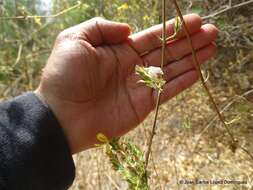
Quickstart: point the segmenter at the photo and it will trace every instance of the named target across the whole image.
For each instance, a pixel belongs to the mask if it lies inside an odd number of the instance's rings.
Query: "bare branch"
[[[23,48],[23,44],[20,44],[19,47],[18,53],[17,57],[13,66],[14,67],[18,64],[21,58]]]
[[[58,13],[51,15],[40,16],[38,15],[25,15],[13,17],[0,17],[0,21],[7,20],[23,19],[29,19],[44,18],[55,18],[60,16],[81,6],[82,4],[83,3],[79,2],[77,4],[73,6],[63,10]]]
[[[153,139],[156,133],[157,123],[158,114],[160,105],[161,95],[162,92],[159,89],[156,104],[155,112],[155,116],[152,128],[152,130],[148,145],[148,148],[145,159],[146,159],[145,162],[146,166],[145,164],[146,170],[149,162],[149,159],[151,151]],[[167,39],[166,32],[166,0],[163,0],[162,11],[163,23],[162,40],[162,55],[161,68],[162,70],[165,63],[166,55],[165,53],[166,49],[166,44],[167,42],[166,37]]]
[[[222,123],[230,136],[234,144],[236,141],[225,122],[225,121],[219,110],[219,109],[207,85],[206,84],[205,80],[201,71],[200,65],[196,55],[196,51],[193,46],[192,40],[187,26],[186,25],[185,21],[183,20],[183,16],[179,7],[176,0],[172,0],[176,8],[178,14],[182,21],[184,30],[187,37],[188,42],[192,52],[193,59],[195,66],[196,69],[201,80],[201,82],[204,88],[208,95],[211,102],[212,103],[216,113]]]
[[[250,4],[253,3],[253,0],[250,0],[239,4],[233,5],[232,6],[232,1],[230,0],[229,3],[230,4],[226,6],[226,8],[219,11],[213,13],[207,16],[202,17],[203,20],[209,19],[220,15],[232,10],[237,9],[235,8],[240,8],[242,7]]]
[[[181,19],[183,24],[183,28],[184,28],[187,39],[192,52],[193,59],[195,66],[196,69],[200,77],[202,85],[208,95],[210,102],[211,102],[218,117],[221,122],[229,135],[232,141],[231,147],[232,151],[235,151],[237,147],[238,147],[251,157],[252,161],[253,159],[253,155],[247,150],[243,147],[239,145],[238,146],[238,142],[235,138],[233,134],[230,130],[224,119],[222,114],[219,109],[208,87],[205,82],[205,80],[202,74],[199,62],[196,55],[196,51],[193,46],[192,40],[188,29],[184,20],[183,17],[182,13],[178,5],[177,0],[172,0],[175,6],[177,13]]]
[[[233,97],[231,101],[225,106],[221,109],[221,113],[223,113],[229,109],[233,104],[237,102],[239,98],[244,98],[253,93],[253,89],[250,90],[239,96],[237,96]],[[218,118],[217,116],[218,115],[214,116],[206,127],[202,130],[198,136],[198,137],[194,146],[192,153],[194,153],[196,150],[200,140],[203,135],[214,123]]]

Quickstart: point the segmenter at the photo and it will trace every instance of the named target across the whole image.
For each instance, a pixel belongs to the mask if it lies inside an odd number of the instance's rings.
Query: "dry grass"
[[[159,119],[159,129],[154,139],[153,152],[153,161],[150,166],[151,176],[151,183],[152,189],[214,189],[253,189],[253,163],[247,155],[239,150],[233,153],[229,146],[229,139],[219,122],[217,123],[204,133],[201,138],[195,152],[193,153],[198,138],[201,132],[211,120],[213,116],[213,112],[208,105],[208,101],[198,83],[195,86],[183,94],[175,98],[162,106],[161,116]],[[71,190],[86,190],[127,189],[126,183],[123,182],[111,168],[109,163],[102,150],[97,150],[93,149],[80,154],[75,157],[77,168],[77,178]],[[232,118],[235,113],[238,113],[237,109],[244,109],[244,112],[241,111],[242,118],[231,125],[231,129],[240,142],[252,152],[253,148],[252,137],[253,139],[253,129],[251,123],[253,115],[253,109],[249,102],[241,101],[231,106],[226,115]],[[182,179],[192,180],[199,179],[208,180],[215,179],[246,180],[248,185],[213,185],[209,187],[208,185],[177,185],[178,180]],[[145,149],[146,142],[146,135],[148,128],[152,123],[151,115],[141,126],[126,136],[134,139],[135,143]],[[234,97],[234,93],[225,92],[223,87],[222,93],[214,93],[221,104],[226,104],[233,95]],[[185,122],[190,119],[191,128],[184,128]]]

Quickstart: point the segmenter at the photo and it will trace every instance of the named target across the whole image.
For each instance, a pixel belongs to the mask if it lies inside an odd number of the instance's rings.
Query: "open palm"
[[[163,26],[156,26],[136,34],[130,35],[130,30],[128,25],[108,21],[101,19],[93,19],[63,31],[58,37],[47,65],[44,70],[41,83],[36,93],[44,99],[52,109],[64,130],[69,142],[73,154],[96,144],[96,134],[103,133],[109,137],[121,136],[142,122],[154,107],[156,96],[156,92],[149,88],[141,84],[137,83],[138,77],[135,73],[135,65],[159,66],[161,61],[161,42],[160,38]],[[168,44],[166,52],[166,59],[167,63],[164,68],[166,83],[162,96],[162,101],[166,101],[193,84],[198,78],[193,65],[190,53],[190,48],[184,36],[182,31],[177,40]],[[201,63],[214,55],[215,51],[215,46],[213,43],[217,35],[217,29],[212,25],[207,25],[201,26],[201,20],[199,16],[192,14],[185,16],[185,20],[189,28],[193,38],[194,46],[197,50],[198,59]],[[168,35],[173,34],[173,21],[169,21],[167,26]]]

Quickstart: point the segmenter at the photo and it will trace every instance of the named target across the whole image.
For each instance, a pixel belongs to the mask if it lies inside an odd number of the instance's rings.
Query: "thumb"
[[[130,34],[131,33],[130,28],[128,24],[109,21],[99,17],[87,21],[80,24],[76,26],[76,30],[80,32],[87,41],[94,46],[96,46],[104,44],[116,44],[126,40]]]

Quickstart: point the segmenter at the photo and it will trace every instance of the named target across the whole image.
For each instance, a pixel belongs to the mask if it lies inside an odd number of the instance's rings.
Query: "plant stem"
[[[200,65],[197,58],[195,49],[194,49],[191,37],[189,31],[183,18],[183,16],[177,2],[177,0],[172,0],[175,6],[177,13],[181,20],[184,28],[187,39],[191,49],[194,62],[196,70],[197,70],[199,77],[200,75],[201,82],[205,90],[206,91],[218,117],[222,123],[224,127],[229,135],[232,141],[232,148],[235,149],[237,148],[238,141],[235,139],[233,135],[220,112],[218,107],[206,83],[201,71]],[[247,150],[244,147],[240,146],[239,146],[241,150],[242,150],[251,157],[252,161],[253,159],[253,155]]]
[[[155,114],[154,120],[152,128],[152,130],[148,144],[148,148],[145,159],[145,168],[146,170],[149,162],[149,159],[151,151],[153,139],[156,132],[157,125],[157,121],[159,110],[160,101],[161,97],[160,99],[161,95],[161,93],[159,90],[156,103]]]
[[[203,21],[204,20],[208,19],[213,18],[220,15],[232,10],[239,8],[241,8],[245,6],[248,6],[253,3],[253,0],[248,0],[250,1],[246,1],[238,4],[233,5],[229,4],[226,8],[219,11],[213,13],[209,15],[202,17]]]
[[[182,21],[183,27],[185,31],[186,36],[191,49],[194,62],[195,66],[196,69],[201,80],[201,82],[207,94],[208,95],[211,102],[220,120],[230,136],[233,142],[237,142],[236,141],[233,135],[230,131],[223,117],[220,112],[218,107],[214,100],[210,91],[206,84],[205,80],[202,74],[199,62],[198,61],[196,54],[196,52],[193,46],[192,39],[191,39],[189,31],[183,18],[183,16],[177,2],[177,0],[172,0],[175,6],[177,13]]]
[[[149,159],[151,151],[153,139],[156,133],[157,125],[157,120],[159,111],[161,96],[162,91],[161,93],[160,89],[158,92],[155,109],[155,115],[151,134],[148,145],[148,148],[145,159],[145,168],[146,170],[149,162]],[[165,64],[166,56],[165,52],[166,48],[166,12],[166,0],[163,0],[162,9],[163,24],[162,37],[162,55],[161,64],[161,68],[162,70]]]

